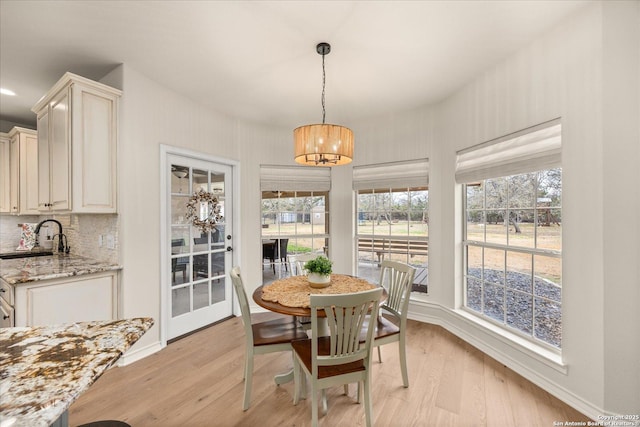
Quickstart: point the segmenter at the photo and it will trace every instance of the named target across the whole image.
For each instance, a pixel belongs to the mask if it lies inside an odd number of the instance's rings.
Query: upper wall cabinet
[[[9,213],[10,211],[10,139],[6,133],[0,133],[0,213]]]
[[[15,214],[39,214],[38,205],[38,145],[37,132],[33,130],[14,126],[8,134],[10,141],[9,163],[10,175],[9,179],[10,199],[10,213]]]
[[[38,140],[38,207],[41,212],[110,213],[117,213],[117,174],[118,102],[122,92],[108,86],[71,73],[66,73],[54,86],[31,110],[37,114]]]

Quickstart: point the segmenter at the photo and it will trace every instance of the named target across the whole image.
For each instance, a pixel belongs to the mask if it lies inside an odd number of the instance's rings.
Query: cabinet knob
[[[9,319],[10,316],[8,315],[3,315],[3,320]]]

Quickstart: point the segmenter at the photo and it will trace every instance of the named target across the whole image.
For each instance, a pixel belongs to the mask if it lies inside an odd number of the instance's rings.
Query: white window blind
[[[357,166],[353,168],[353,190],[363,190],[385,188],[397,188],[420,187],[428,186],[429,168],[428,159],[421,159],[412,161],[387,163],[362,166]]]
[[[323,167],[307,167],[285,166],[261,165],[260,170],[261,191],[330,191],[331,185],[331,169]]]
[[[458,183],[468,183],[490,178],[524,173],[553,168],[561,166],[561,123],[557,119],[522,131],[463,150],[457,153],[455,178]]]

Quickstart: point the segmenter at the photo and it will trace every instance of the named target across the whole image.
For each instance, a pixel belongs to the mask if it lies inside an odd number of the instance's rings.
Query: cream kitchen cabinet
[[[10,208],[9,212],[13,214],[39,214],[38,205],[38,147],[37,132],[33,130],[14,126],[8,134],[10,141],[10,151],[9,155],[10,163],[9,191],[10,199]]]
[[[118,104],[122,91],[71,73],[66,73],[53,87],[31,110],[37,114],[39,179],[38,186],[39,211],[43,212],[70,211],[76,213],[117,213],[117,174]]]
[[[103,320],[114,320],[118,318],[118,271],[107,271],[107,272],[56,279],[37,281],[20,284],[15,287],[15,326],[35,326],[84,321]]]
[[[0,133],[0,213],[9,213],[10,211],[10,139],[6,133]]]

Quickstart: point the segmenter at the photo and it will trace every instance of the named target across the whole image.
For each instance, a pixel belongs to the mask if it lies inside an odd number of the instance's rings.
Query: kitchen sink
[[[36,252],[16,252],[0,254],[0,259],[12,259],[32,257],[49,256],[54,254],[50,251],[38,251]]]

